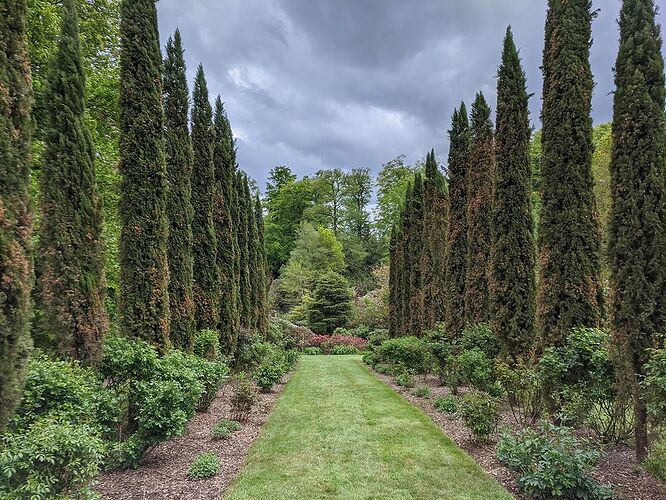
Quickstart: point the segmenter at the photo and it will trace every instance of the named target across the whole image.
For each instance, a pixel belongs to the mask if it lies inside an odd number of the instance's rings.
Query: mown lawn
[[[226,499],[311,499],[330,498],[353,499],[512,499],[503,487],[487,475],[432,422],[428,416],[409,403],[370,373],[363,365],[359,356],[303,356],[292,379],[281,396],[259,439],[253,446],[243,470],[225,495]]]

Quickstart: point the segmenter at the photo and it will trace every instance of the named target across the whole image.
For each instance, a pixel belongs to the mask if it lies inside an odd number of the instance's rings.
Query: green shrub
[[[666,481],[666,436],[662,431],[661,437],[651,444],[648,458],[645,463],[647,469],[651,471],[654,475],[664,481]]]
[[[198,332],[195,337],[193,349],[194,354],[202,358],[210,360],[217,360],[220,356],[220,344],[219,337],[220,335],[218,331],[210,329],[205,329]]]
[[[413,395],[422,398],[430,398],[431,394],[431,389],[427,386],[420,386],[413,389],[412,392]]]
[[[360,353],[354,346],[344,345],[337,345],[333,346],[329,353],[332,355],[352,355]]]
[[[411,336],[385,340],[378,348],[377,352],[380,360],[385,363],[401,365],[411,373],[425,373],[429,372],[432,366],[432,359],[429,346],[425,340]]]
[[[0,450],[0,497],[9,499],[76,498],[95,498],[89,487],[91,480],[97,475],[103,456],[103,443],[91,428],[51,418],[39,418],[26,432],[13,434],[9,433],[4,436]]]
[[[103,377],[112,385],[119,385],[126,382],[141,380],[148,380],[155,377],[158,365],[158,355],[154,347],[143,340],[112,336],[105,339],[100,371]]]
[[[457,359],[460,373],[464,381],[477,390],[489,392],[494,382],[494,367],[493,363],[484,352],[479,349],[475,348],[470,350],[466,351],[459,355]]]
[[[265,392],[270,391],[273,387],[279,383],[285,373],[282,367],[274,363],[272,363],[261,366],[255,375],[255,379],[259,387]]]
[[[321,349],[318,347],[307,347],[303,349],[303,353],[307,355],[320,355],[321,353]]]
[[[383,342],[389,339],[388,331],[384,330],[375,330],[368,338],[368,348],[371,350],[378,348]]]
[[[240,430],[241,426],[239,422],[232,420],[222,419],[213,427],[212,431],[212,435],[213,439],[217,440],[222,439],[228,439],[233,432]]]
[[[648,405],[648,410],[651,417],[658,421],[662,421],[666,420],[666,346],[660,349],[656,349],[651,352],[650,360],[646,365],[646,375],[643,384]]]
[[[521,365],[510,366],[501,362],[496,364],[495,370],[499,382],[506,392],[508,397],[508,401],[515,421],[520,424],[525,426],[535,424],[542,413],[543,409],[542,388],[542,381],[535,369],[532,367]]]
[[[497,455],[499,460],[510,469],[519,473],[518,484],[527,494],[535,498],[592,499],[608,499],[612,497],[610,489],[599,485],[592,476],[594,466],[601,454],[592,448],[589,440],[577,438],[569,428],[547,425],[541,430],[526,429],[514,434],[503,434],[497,446]]]
[[[239,373],[236,377],[233,387],[233,393],[231,399],[231,411],[233,420],[244,422],[248,419],[252,409],[257,400],[257,392],[251,379],[244,373]]]
[[[434,403],[435,409],[443,413],[452,414],[456,414],[458,410],[458,405],[455,397],[451,395],[447,395],[436,399]]]
[[[220,466],[220,460],[213,452],[206,452],[199,455],[191,465],[187,474],[190,479],[201,479],[214,476],[218,473]]]
[[[479,441],[487,441],[491,434],[496,430],[499,420],[499,415],[501,407],[498,400],[485,392],[478,391],[474,391],[463,396],[460,407],[460,412],[465,424],[470,430],[475,439]]]
[[[466,328],[463,332],[461,338],[461,346],[463,351],[467,351],[477,349],[484,353],[490,361],[494,360],[500,352],[500,346],[496,337],[493,333],[489,325],[485,323],[481,323]]]
[[[395,383],[400,386],[408,388],[412,388],[416,385],[413,378],[408,372],[403,372],[395,376]]]

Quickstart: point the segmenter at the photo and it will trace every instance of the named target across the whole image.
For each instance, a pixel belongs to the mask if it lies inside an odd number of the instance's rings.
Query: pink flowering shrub
[[[309,339],[309,347],[317,347],[321,349],[322,353],[329,353],[339,346],[344,346],[353,348],[359,351],[365,350],[367,346],[367,340],[359,337],[336,335],[326,336],[328,335],[315,335]]]

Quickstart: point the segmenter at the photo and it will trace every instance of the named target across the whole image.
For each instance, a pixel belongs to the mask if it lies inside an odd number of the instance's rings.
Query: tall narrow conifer
[[[257,314],[256,327],[257,331],[265,335],[268,329],[267,295],[268,291],[268,267],[267,254],[265,244],[265,231],[262,205],[258,195],[255,197],[255,220],[257,227],[257,244],[258,248],[257,263],[257,281],[255,285],[257,289]]]
[[[401,288],[400,283],[398,245],[398,236],[396,226],[392,225],[391,232],[389,250],[389,296],[388,303],[389,309],[388,314],[389,336],[393,338],[398,336],[398,332],[400,317],[400,310],[401,298],[400,294]]]
[[[543,61],[543,82],[541,188],[541,215],[539,229],[539,246],[540,278],[537,293],[537,315],[542,347],[562,345],[572,328],[578,326],[598,326],[601,319],[601,289],[599,281],[599,256],[600,234],[595,205],[592,177],[592,120],[590,116],[593,82],[589,63],[592,16],[590,0],[549,0]]]
[[[410,258],[409,273],[409,282],[410,286],[409,291],[409,308],[410,312],[409,321],[409,335],[421,336],[423,325],[424,306],[423,283],[423,275],[421,263],[424,247],[423,214],[424,216],[423,195],[423,182],[421,174],[417,173],[415,177],[410,213],[409,260]]]
[[[192,153],[188,122],[189,94],[180,32],[177,29],[173,37],[169,39],[166,46],[166,58],[164,64],[164,99],[166,158],[168,190],[167,205],[169,223],[168,256],[170,277],[169,284],[170,310],[170,336],[172,344],[176,347],[187,350],[192,348],[195,330],[193,288],[192,228],[193,212],[191,199]]]
[[[401,292],[399,334],[401,336],[409,335],[409,327],[411,316],[410,310],[411,306],[411,269],[410,248],[412,231],[413,193],[413,186],[411,182],[407,187],[404,205],[402,213],[400,231],[400,247],[401,253],[400,282]]]
[[[488,321],[490,319],[488,290],[488,272],[490,255],[493,177],[494,169],[494,143],[490,109],[482,93],[477,93],[471,115],[471,144],[468,162],[467,185],[467,251],[465,293],[465,321],[470,325]]]
[[[491,312],[493,330],[500,340],[503,358],[513,363],[529,360],[535,335],[535,248],[531,199],[531,168],[529,154],[531,132],[529,122],[528,97],[525,76],[510,28],[508,27],[505,38],[501,64],[498,71],[497,102],[495,187],[493,193],[492,243],[489,275]]]
[[[121,176],[119,211],[121,224],[120,247],[120,276],[119,327],[123,334],[142,338],[165,350],[169,341],[168,263],[167,255],[168,220],[166,214],[166,173],[164,152],[161,63],[156,7],[154,0],[123,0],[121,5],[120,110],[120,156],[119,169]]]
[[[29,328],[31,309],[30,295],[33,282],[31,247],[33,217],[29,194],[30,182],[30,146],[32,127],[31,111],[33,102],[30,68],[27,56],[26,23],[27,8],[25,0],[5,0],[0,10],[0,88],[4,89],[0,94],[0,431],[6,425],[14,409],[20,400],[31,347]]]
[[[626,370],[634,400],[636,453],[639,460],[644,460],[647,452],[647,425],[646,406],[640,390],[651,348],[657,347],[658,335],[666,332],[666,175],[664,169],[666,127],[664,114],[665,96],[664,62],[661,50],[660,28],[655,21],[655,6],[653,0],[624,0],[620,15],[620,45],[615,68],[615,83],[611,172],[612,209],[610,226],[609,249],[611,268],[611,326],[613,337],[625,362]]]

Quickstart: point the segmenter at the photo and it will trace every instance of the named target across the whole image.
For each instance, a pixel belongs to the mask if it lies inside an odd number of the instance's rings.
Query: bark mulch
[[[438,397],[451,394],[449,388],[441,386],[438,377],[429,375],[425,380],[421,377],[416,378],[417,386],[426,385],[431,389],[431,398],[421,398],[413,395],[410,389],[396,385],[393,377],[370,370],[380,379],[413,404],[421,408],[457,445],[468,453],[484,470],[498,481],[518,499],[530,498],[519,490],[516,480],[516,475],[499,462],[495,456],[496,436],[486,444],[475,442],[462,420],[437,411],[432,404]],[[615,498],[630,500],[666,500],[666,485],[654,477],[636,462],[632,449],[625,445],[615,445],[604,448],[604,455],[598,464],[595,476],[602,484],[611,484]],[[502,412],[499,427],[519,428],[506,405]],[[465,391],[463,387],[459,392],[463,395]]]
[[[251,445],[257,438],[263,425],[290,377],[289,375],[269,393],[260,392],[258,400],[248,420],[242,423],[242,428],[225,440],[212,440],[211,430],[220,419],[231,418],[229,400],[233,389],[229,384],[223,386],[207,412],[197,413],[189,423],[185,435],[162,443],[141,460],[140,467],[134,470],[116,470],[99,475],[94,489],[104,498],[117,500],[142,499],[218,499],[238,474]],[[188,480],[187,473],[191,464],[200,453],[209,451],[215,453],[220,459],[220,469],[217,475],[208,479]]]

